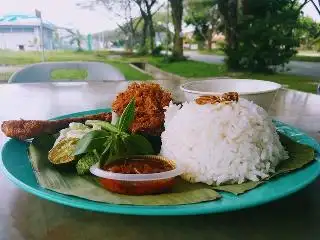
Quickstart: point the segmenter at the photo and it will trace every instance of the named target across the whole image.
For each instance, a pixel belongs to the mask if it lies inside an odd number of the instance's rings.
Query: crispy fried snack
[[[125,108],[133,97],[135,100],[135,119],[131,127],[131,131],[135,133],[143,133],[155,136],[160,136],[163,130],[164,118],[164,107],[168,106],[172,99],[171,94],[165,91],[161,88],[159,84],[151,83],[146,84],[144,83],[140,84],[134,83],[129,86],[127,90],[119,94],[114,101],[112,105],[112,109],[117,115],[121,115]]]
[[[71,122],[78,122],[83,123],[87,120],[96,120],[111,121],[111,113],[103,113],[99,114],[91,115],[77,118],[68,118],[60,120],[47,121],[39,120],[16,120],[4,121],[1,126],[2,132],[8,137],[14,138],[22,140],[30,139],[45,133],[49,134],[53,134],[64,128],[67,128]]]
[[[238,102],[239,98],[239,96],[237,92],[227,92],[229,93],[225,93],[221,96],[201,96],[196,99],[195,102],[200,105],[209,104],[216,104],[221,103],[228,104],[232,102]]]

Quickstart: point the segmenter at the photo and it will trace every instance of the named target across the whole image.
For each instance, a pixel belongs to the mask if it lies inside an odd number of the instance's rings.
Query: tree
[[[143,30],[142,46],[145,46],[146,42],[147,36],[149,36],[150,49],[152,52],[154,48],[155,38],[155,33],[153,21],[153,15],[157,12],[158,12],[162,5],[159,6],[157,10],[153,11],[153,7],[156,6],[157,0],[134,0],[134,1],[138,6],[140,11],[141,17],[142,17],[144,21]]]
[[[128,45],[133,42],[137,39],[137,31],[140,24],[141,20],[143,20],[142,34],[141,43],[140,41],[141,48],[146,49],[147,53],[149,47],[151,51],[154,49],[155,33],[153,21],[153,15],[160,10],[163,5],[157,0],[88,0],[84,0],[83,2],[78,4],[79,6],[91,9],[95,9],[95,6],[100,5],[104,6],[109,12],[111,12],[122,21],[125,20],[125,22],[121,24],[118,24],[119,28],[125,32],[128,37]],[[141,16],[134,16],[133,12],[139,12]],[[149,37],[149,46],[146,46],[147,40]]]
[[[131,1],[123,0],[118,2],[122,5],[122,7],[124,19],[125,19],[125,23],[123,24],[117,24],[118,26],[124,34],[128,37],[127,40],[127,49],[131,52],[132,52],[134,47],[137,42],[137,35],[138,35],[137,31],[138,27],[142,20],[142,18],[141,17],[135,18],[133,17],[132,10],[133,6]]]
[[[258,1],[252,0],[244,0],[240,1],[232,0],[225,1],[221,0],[219,6],[222,11],[226,27],[226,32],[227,44],[225,51],[227,57],[226,62],[229,68],[235,70],[242,69],[246,70],[263,72],[270,71],[277,65],[283,65],[288,62],[291,57],[296,53],[296,49],[299,45],[299,37],[297,33],[297,28],[300,11],[298,0],[262,0]]]
[[[109,14],[113,15],[112,17],[119,20],[117,21],[121,21],[121,23],[117,23],[118,27],[124,34],[127,38],[126,42],[126,46],[129,51],[132,51],[134,46],[137,41],[137,29],[139,25],[142,20],[140,16],[135,18],[134,14],[137,10],[135,0],[85,0],[78,3],[77,5],[81,7],[86,9],[95,10],[97,6],[103,6],[107,10]]]
[[[171,10],[172,20],[174,27],[174,41],[172,53],[172,57],[175,59],[180,60],[178,59],[183,59],[183,44],[182,27],[183,7],[183,0],[169,0],[169,1],[171,5]]]
[[[75,42],[77,46],[77,51],[83,51],[82,46],[82,41],[85,40],[85,37],[81,34],[79,30],[74,30],[65,28],[65,29],[70,35],[68,36],[72,39],[70,39],[70,43],[72,46]]]
[[[239,0],[218,0],[218,8],[223,18],[223,23],[225,27],[226,46],[224,50],[227,56],[227,64],[230,69],[234,69],[238,68],[238,60],[233,58],[233,53],[236,53],[238,49],[239,44],[238,39],[239,35],[238,26],[239,21],[238,20],[240,14],[239,13]]]
[[[218,10],[217,5],[215,1],[201,0],[188,0],[186,6],[186,11],[185,22],[189,25],[193,25],[195,28],[194,35],[196,40],[202,42],[207,42],[207,49],[211,51],[212,45],[212,36],[214,32],[219,32],[221,23],[220,16]]]
[[[310,49],[315,40],[316,39],[320,36],[320,24],[314,21],[312,18],[308,17],[301,16],[299,19],[299,26],[298,33],[301,38],[301,42],[300,43],[304,46]]]

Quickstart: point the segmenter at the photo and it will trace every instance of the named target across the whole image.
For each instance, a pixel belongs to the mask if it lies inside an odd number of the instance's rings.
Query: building
[[[35,16],[29,15],[7,15],[3,16],[0,16],[0,49],[21,50],[39,50],[41,46],[40,38],[41,34],[40,27],[40,19]],[[43,31],[44,47],[46,50],[50,50],[54,49],[55,26],[47,21],[43,21]]]

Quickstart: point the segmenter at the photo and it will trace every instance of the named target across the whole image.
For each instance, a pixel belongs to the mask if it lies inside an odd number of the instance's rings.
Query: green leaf
[[[238,195],[250,190],[258,186],[264,182],[262,181],[255,182],[251,181],[250,182],[246,182],[241,184],[233,184],[217,186],[214,186],[213,189],[223,191],[232,193],[236,195]]]
[[[32,144],[39,148],[40,149],[45,150],[43,151],[48,151],[52,148],[54,144],[56,139],[54,135],[48,134],[44,134],[37,137],[32,140]]]
[[[105,130],[115,133],[118,133],[119,131],[117,127],[116,127],[110,123],[105,121],[95,120],[88,120],[84,123],[87,125],[92,126],[96,126],[100,127]]]
[[[280,140],[282,144],[286,149],[289,153],[289,159],[280,163],[277,167],[276,172],[273,176],[289,172],[302,167],[306,164],[313,160],[315,156],[315,152],[314,149],[306,145],[298,143],[294,141],[288,137],[282,134],[278,134],[280,135]]]
[[[151,144],[144,136],[136,134],[132,135],[131,135],[124,140],[127,146],[128,150],[131,154],[154,154],[154,150]]]
[[[108,141],[106,141],[104,145],[105,147],[100,157],[99,164],[100,168],[102,168],[108,160],[110,153],[112,147],[113,141],[114,136],[112,134],[109,139],[108,137]]]
[[[81,175],[88,173],[89,173],[90,167],[99,161],[99,158],[96,157],[94,153],[88,153],[79,159],[79,160],[76,165],[76,169],[78,174]]]
[[[134,119],[135,109],[135,102],[133,98],[132,98],[128,105],[127,105],[118,121],[117,126],[120,131],[127,132]]]
[[[73,154],[76,155],[78,155],[86,153],[94,150],[95,149],[99,150],[99,151],[103,150],[103,145],[107,139],[111,135],[107,132],[102,130],[95,130],[88,133],[81,138],[77,144],[75,150]]]

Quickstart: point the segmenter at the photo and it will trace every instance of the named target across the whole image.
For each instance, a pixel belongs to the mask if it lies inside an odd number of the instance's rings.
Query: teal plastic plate
[[[62,194],[52,191],[44,189],[38,185],[26,152],[27,148],[27,143],[20,141],[11,139],[7,141],[2,150],[2,158],[0,162],[3,171],[7,177],[24,190],[40,197],[54,202],[74,207],[95,211],[110,213],[142,215],[189,215],[213,213],[231,211],[255,206],[279,199],[295,192],[301,189],[309,184],[318,177],[320,170],[320,147],[317,141],[295,128],[274,120],[278,130],[292,138],[296,141],[302,143],[312,146],[317,152],[316,160],[304,168],[276,179],[272,180],[265,184],[240,196],[236,196],[226,193],[222,193],[223,197],[219,200],[215,201],[193,204],[170,206],[144,206],[122,205],[109,204],[96,202]],[[97,110],[76,113],[59,117],[55,119],[80,116],[109,111],[109,109],[99,109]]]

